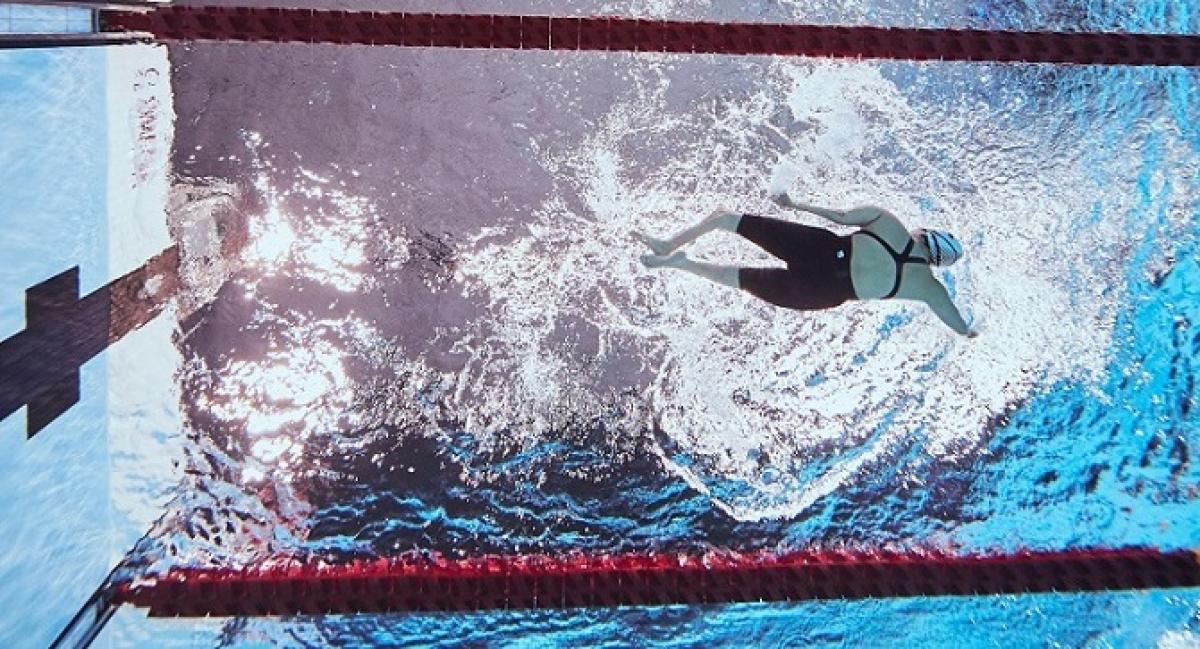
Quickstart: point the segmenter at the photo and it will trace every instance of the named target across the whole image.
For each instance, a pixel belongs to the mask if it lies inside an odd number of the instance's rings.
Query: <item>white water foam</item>
[[[1181,631],[1169,631],[1165,633],[1158,639],[1157,646],[1161,649],[1195,649],[1200,648],[1200,636],[1190,631],[1185,630]]]

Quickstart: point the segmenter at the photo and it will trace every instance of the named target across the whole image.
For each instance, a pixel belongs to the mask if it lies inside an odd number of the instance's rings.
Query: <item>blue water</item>
[[[480,448],[475,437],[443,420],[436,436],[396,434],[327,465],[335,473],[360,476],[355,483],[309,499],[318,509],[304,551],[342,558],[432,548],[452,554],[580,549],[692,549],[713,545],[749,548],[800,547],[816,543],[950,544],[970,548],[1055,548],[1138,545],[1188,549],[1200,542],[1196,513],[1200,476],[1194,453],[1200,441],[1195,380],[1200,348],[1197,179],[1181,187],[1158,181],[1170,159],[1162,136],[1151,134],[1133,151],[1124,135],[1149,116],[1166,113],[1194,156],[1200,152],[1196,71],[1000,66],[982,81],[977,69],[884,64],[885,73],[921,103],[931,106],[963,96],[1022,98],[1026,103],[1000,117],[1017,130],[1030,115],[1058,114],[1061,137],[1095,137],[1101,145],[1092,153],[1093,180],[1102,186],[1131,155],[1138,161],[1132,263],[1112,276],[1126,288],[1107,365],[1097,388],[1082,380],[1064,380],[1016,404],[988,430],[981,449],[953,463],[928,456],[919,431],[870,467],[871,479],[855,481],[792,519],[739,523],[715,508],[709,497],[664,474],[648,448],[653,441],[672,454],[671,440],[654,430],[630,431],[610,427],[620,416],[592,415],[538,445]],[[282,623],[254,620],[225,627],[222,644],[265,643],[362,646],[744,646],[1194,646],[1200,627],[1199,591],[1041,595],[574,611],[520,612],[301,619]],[[1196,11],[1182,3],[1139,4],[1139,11],[1099,4],[1044,11],[1027,4],[993,3],[979,8],[977,26],[1197,31]],[[744,488],[733,481],[708,485],[717,496]],[[1185,210],[1185,226],[1167,227],[1169,210]],[[365,460],[378,452],[391,459],[380,468]],[[819,457],[804,468],[815,477],[824,471]],[[488,473],[487,481],[465,483],[460,475]],[[1113,209],[1100,194],[1093,210]],[[1150,265],[1167,251],[1174,263]]]
[[[885,74],[930,111],[964,96],[1021,98],[1019,109],[996,103],[1001,128],[1020,129],[1031,116],[1055,115],[1058,136],[1096,138],[1090,162],[1097,186],[1120,179],[1119,165],[1133,156],[1138,193],[1130,216],[1131,263],[1107,275],[1123,289],[1111,348],[1098,385],[1070,376],[1022,400],[984,432],[981,447],[952,461],[931,456],[919,429],[870,464],[864,474],[791,518],[737,521],[713,505],[713,498],[737,498],[748,490],[741,479],[709,480],[706,495],[664,472],[651,449],[658,447],[685,465],[694,459],[662,430],[621,428],[624,414],[638,407],[636,400],[607,402],[530,445],[515,430],[512,444],[481,443],[463,421],[435,416],[384,427],[380,435],[313,443],[329,475],[355,478],[315,481],[303,499],[313,507],[306,539],[278,535],[260,554],[280,551],[343,558],[433,549],[450,554],[571,550],[803,547],[823,543],[954,545],[968,550],[1153,545],[1169,549],[1195,547],[1200,538],[1195,516],[1200,477],[1192,454],[1200,441],[1193,371],[1200,348],[1195,188],[1162,182],[1161,171],[1171,160],[1164,136],[1127,137],[1143,119],[1166,113],[1196,159],[1195,71],[995,66],[985,81],[974,67],[886,65]],[[222,626],[220,645],[457,646],[944,646],[1146,646],[1196,643],[1198,591],[1043,595],[572,611],[307,618],[284,621],[244,620]],[[203,549],[179,555],[224,563],[220,528],[200,520],[164,538]],[[813,480],[855,450],[835,447],[827,459],[816,453],[799,476]],[[207,460],[214,478],[194,482],[215,492],[226,460]],[[417,384],[409,399],[437,403],[437,386]],[[201,496],[194,506],[219,521],[225,507]],[[1099,193],[1092,208],[1097,215],[1117,208],[1113,196]],[[174,550],[149,546],[144,558],[161,564]],[[1113,286],[1082,287],[1077,308],[1087,309],[1086,290],[1113,291]],[[1188,216],[1183,226],[1166,214],[1183,209]],[[778,471],[768,458],[762,458],[764,471]],[[936,209],[940,197],[926,196],[927,204]],[[952,148],[943,164],[954,167]]]
[[[922,470],[919,453],[901,453],[868,488],[832,497],[810,516],[769,525],[735,525],[706,506],[704,498],[678,485],[656,482],[654,468],[636,460],[620,468],[617,478],[585,495],[564,476],[573,465],[606,461],[594,439],[575,439],[568,454],[554,448],[555,468],[538,460],[549,452],[538,448],[505,460],[512,482],[483,493],[441,484],[397,502],[365,485],[363,501],[390,508],[391,530],[355,529],[383,552],[391,545],[501,551],[554,548],[673,547],[709,543],[751,546],[844,540],[909,542],[943,535],[967,547],[1012,549],[1144,545],[1172,548],[1194,547],[1200,535],[1195,516],[1200,474],[1192,453],[1200,439],[1195,402],[1195,363],[1200,354],[1200,272],[1194,240],[1153,244],[1177,247],[1177,264],[1164,276],[1146,279],[1140,269],[1130,269],[1131,302],[1120,317],[1120,341],[1100,399],[1067,384],[1020,405],[992,434],[985,451],[969,463],[940,469],[921,487],[904,487],[901,475]],[[1149,646],[1178,640],[1191,647],[1200,631],[1199,591],[1186,590],[1142,593],[1071,594],[661,608],[568,612],[519,612],[311,619],[286,623],[288,644],[357,646],[398,645],[491,646],[812,646]],[[277,622],[250,621],[246,627],[227,627],[226,646],[277,635]],[[470,450],[427,449],[429,462],[471,456]],[[336,550],[358,545],[345,536],[327,536],[314,545]],[[317,539],[338,529],[338,515],[324,510]],[[536,491],[522,486],[521,474],[545,471],[547,478]],[[411,460],[411,448],[397,451]]]

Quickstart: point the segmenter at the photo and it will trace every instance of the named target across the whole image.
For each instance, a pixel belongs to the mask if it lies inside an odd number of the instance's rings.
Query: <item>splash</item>
[[[346,354],[339,338],[346,335],[371,336],[362,322],[300,322],[283,330],[284,340],[257,360],[231,360],[213,372],[219,379],[211,393],[200,398],[199,405],[221,420],[241,424],[250,443],[250,454],[243,477],[248,481],[261,480],[269,469],[276,475],[282,469],[286,480],[289,467],[304,460],[304,441],[315,434],[348,429],[354,425],[350,405],[353,397],[352,384],[346,369]]]
[[[341,187],[346,183],[337,183],[309,169],[299,168],[290,186],[280,189],[270,179],[278,174],[273,160],[265,155],[261,135],[247,132],[245,140],[257,171],[253,185],[265,201],[265,212],[250,222],[250,244],[244,259],[258,271],[255,278],[283,275],[308,278],[348,293],[364,289],[369,281],[364,267],[367,261],[368,229],[380,219],[373,203],[361,197],[352,195]],[[253,294],[257,287],[257,279],[246,281],[247,292]]]
[[[300,166],[289,176],[280,170],[261,136],[249,132],[245,138],[253,168],[252,185],[261,200],[256,206],[230,183],[211,179],[179,185],[180,204],[174,230],[189,258],[204,268],[189,274],[196,303],[206,303],[210,315],[185,334],[185,346],[205,349],[213,335],[220,339],[217,353],[189,351],[182,379],[190,409],[188,425],[202,441],[189,455],[191,483],[182,493],[178,516],[164,521],[165,534],[176,560],[235,562],[303,546],[312,523],[309,493],[315,476],[325,475],[326,450],[352,437],[364,425],[357,387],[366,354],[383,336],[343,296],[348,293],[370,293],[375,285],[370,254],[393,262],[408,258],[405,234],[383,227],[374,204],[343,189],[343,183]],[[243,335],[231,337],[210,314],[224,310],[233,313]],[[205,515],[212,521],[241,521],[222,525],[203,523]],[[237,291],[221,291],[222,285],[239,287]],[[236,228],[222,225],[237,220]]]
[[[524,430],[533,437],[550,428],[541,412],[577,392],[603,393],[604,368],[632,355],[639,369],[621,376],[653,403],[654,423],[667,437],[658,448],[662,464],[739,521],[795,517],[824,496],[851,482],[867,479],[871,464],[887,459],[901,440],[917,436],[932,456],[949,461],[973,452],[990,419],[1030,394],[1065,380],[1093,385],[1108,355],[1116,306],[1123,296],[1112,272],[1127,261],[1128,250],[1110,245],[1125,233],[1127,206],[1115,205],[1096,219],[1082,194],[1070,201],[1046,188],[1079,186],[1085,173],[1077,149],[1032,162],[1021,157],[1040,135],[992,132],[996,146],[946,151],[946,144],[985,127],[967,110],[931,124],[926,107],[915,106],[875,67],[850,63],[729,63],[755,85],[684,110],[668,100],[669,70],[641,69],[638,93],[619,102],[581,145],[560,153],[542,153],[541,163],[583,201],[583,210],[572,210],[561,194],[546,201],[527,233],[505,242],[481,239],[464,254],[459,276],[471,291],[489,294],[497,328],[472,348],[486,350],[490,362],[469,368],[475,382],[507,387],[492,393],[487,410],[534,423]],[[968,242],[968,261],[942,277],[987,330],[976,342],[958,338],[917,305],[859,303],[816,314],[783,311],[684,274],[645,271],[636,261],[642,251],[628,233],[637,228],[660,234],[684,227],[721,204],[747,211],[773,210],[764,201],[766,185],[788,189],[808,202],[839,207],[875,202],[920,226],[948,227]],[[723,264],[768,264],[762,254],[735,238],[710,235],[689,250],[696,257]],[[598,337],[591,368],[554,349],[563,323],[582,321]],[[1011,231],[1013,214],[1022,215],[1020,232]],[[1048,257],[1033,242],[1055,251]]]

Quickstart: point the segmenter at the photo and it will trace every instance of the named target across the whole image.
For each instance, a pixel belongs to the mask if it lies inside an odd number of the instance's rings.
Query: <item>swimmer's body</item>
[[[848,300],[901,299],[922,301],[952,330],[968,337],[978,336],[978,330],[968,325],[943,286],[932,273],[931,266],[948,266],[962,256],[962,246],[948,233],[932,230],[910,231],[892,214],[878,207],[860,207],[843,212],[794,202],[785,192],[771,197],[778,205],[815,214],[842,225],[860,227],[845,238],[825,229],[721,209],[669,239],[661,240],[640,234],[636,235],[655,253],[641,258],[645,266],[679,268],[720,284],[747,291],[761,299],[786,308],[805,310],[832,308]],[[716,229],[737,233],[787,263],[787,268],[747,268],[709,264],[689,259],[679,248]]]

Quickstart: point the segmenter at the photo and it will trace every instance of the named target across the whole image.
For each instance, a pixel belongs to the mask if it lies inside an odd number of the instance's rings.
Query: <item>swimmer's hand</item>
[[[642,263],[648,268],[660,268],[665,267],[674,268],[678,268],[688,263],[689,260],[684,252],[680,251],[667,255],[654,255],[652,254],[644,255],[640,258]]]
[[[675,250],[668,241],[654,238],[640,232],[633,231],[632,235],[635,239],[650,248],[656,256],[666,256]]]
[[[793,206],[793,204],[790,198],[786,192],[781,191],[769,194],[769,199],[776,204],[785,208],[789,208]]]
[[[968,338],[971,339],[977,338],[980,334],[983,328],[978,317],[972,316],[967,328],[967,330],[963,335]]]

